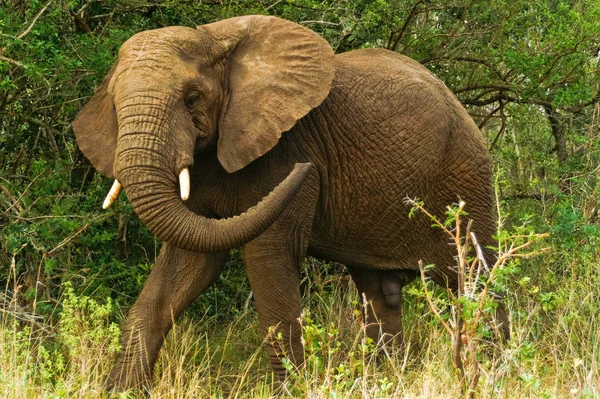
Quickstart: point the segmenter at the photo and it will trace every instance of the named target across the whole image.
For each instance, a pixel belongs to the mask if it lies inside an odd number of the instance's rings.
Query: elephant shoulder
[[[379,107],[395,103],[394,112],[408,114],[422,111],[437,115],[437,119],[453,118],[462,121],[468,118],[464,110],[454,95],[443,82],[424,66],[411,58],[395,52],[384,49],[360,49],[336,55],[335,62],[336,75],[334,81],[332,90],[346,94],[346,98],[357,98],[357,93],[365,100]]]
[[[353,80],[363,78],[359,81],[366,82],[370,81],[377,82],[385,81],[393,83],[396,82],[400,85],[425,84],[445,91],[445,85],[425,67],[416,61],[408,57],[398,53],[384,49],[368,48],[350,51],[345,53],[337,54],[335,58],[336,80],[340,83],[346,80]]]
[[[380,48],[365,48],[336,54],[335,58],[337,63],[342,63],[342,64],[366,67],[372,68],[373,66],[378,64],[401,65],[418,69],[425,69],[422,65],[416,61],[406,56],[396,52]]]

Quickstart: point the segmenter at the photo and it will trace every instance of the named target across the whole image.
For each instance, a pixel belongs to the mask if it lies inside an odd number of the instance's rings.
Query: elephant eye
[[[193,109],[200,102],[201,96],[199,92],[193,91],[186,96],[185,100],[185,104],[189,109]]]

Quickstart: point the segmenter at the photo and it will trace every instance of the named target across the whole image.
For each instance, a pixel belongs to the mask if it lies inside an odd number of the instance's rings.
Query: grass
[[[151,398],[268,398],[277,393],[282,397],[338,398],[457,398],[462,396],[452,365],[450,340],[441,325],[430,312],[418,280],[406,288],[405,318],[406,351],[379,361],[373,353],[374,344],[365,339],[360,321],[360,301],[351,281],[345,275],[338,274],[319,281],[312,281],[304,297],[309,309],[303,316],[307,361],[284,386],[278,389],[274,384],[258,332],[258,317],[252,307],[223,324],[207,316],[199,317],[189,314],[179,321],[166,340],[157,363]],[[598,372],[600,324],[597,309],[600,298],[597,273],[588,265],[588,274],[566,276],[553,306],[549,306],[535,284],[535,278],[522,280],[507,296],[513,319],[511,341],[504,345],[491,342],[479,342],[482,373],[477,396],[483,398],[600,398],[600,377]],[[53,326],[41,324],[33,319],[16,318],[16,313],[5,313],[0,326],[0,396],[4,398],[89,398],[102,396],[102,383],[110,369],[116,350],[119,330],[109,317],[119,310],[110,302],[102,304],[67,290],[61,301],[63,308],[59,323]],[[136,397],[141,395],[131,392],[119,397]]]

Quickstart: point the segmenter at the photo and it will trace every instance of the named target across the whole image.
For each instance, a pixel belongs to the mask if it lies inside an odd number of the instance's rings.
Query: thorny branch
[[[458,374],[463,394],[469,398],[474,397],[480,376],[480,367],[478,359],[477,330],[486,312],[485,305],[490,295],[490,288],[497,275],[497,271],[503,267],[509,259],[516,257],[528,257],[546,251],[547,248],[527,253],[519,253],[541,239],[546,238],[549,234],[523,235],[517,235],[505,238],[501,244],[496,262],[487,270],[483,253],[472,230],[472,220],[468,222],[463,236],[461,226],[461,217],[464,213],[465,201],[460,201],[457,210],[447,206],[454,218],[454,229],[449,228],[425,209],[423,203],[407,198],[406,202],[429,217],[437,227],[441,228],[455,245],[457,255],[456,260],[457,285],[456,296],[449,288],[448,293],[451,299],[451,307],[452,317],[450,323],[446,322],[433,301],[433,297],[428,288],[422,260],[418,263],[425,296],[431,311],[449,335],[451,339],[453,365]],[[464,302],[460,299],[466,297],[477,301],[477,308],[470,318],[463,314]],[[482,284],[478,281],[483,270],[489,273]],[[469,255],[474,249],[477,256],[469,262]],[[515,241],[524,238],[525,242],[517,245]]]

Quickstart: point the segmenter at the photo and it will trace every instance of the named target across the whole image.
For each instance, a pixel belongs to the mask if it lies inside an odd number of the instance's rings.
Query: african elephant
[[[109,206],[122,185],[137,215],[164,244],[152,272],[125,321],[122,353],[107,381],[108,388],[118,390],[147,384],[165,335],[187,306],[219,276],[230,249],[241,247],[263,334],[276,325],[284,340],[265,345],[275,374],[284,377],[280,345],[297,365],[304,359],[301,337],[300,264],[307,254],[346,265],[357,287],[373,305],[365,316],[368,335],[377,340],[402,339],[401,311],[402,287],[418,275],[418,260],[437,265],[429,274],[438,284],[456,286],[456,277],[447,266],[455,263],[447,238],[424,216],[409,218],[406,197],[422,199],[430,211],[442,217],[446,206],[463,199],[482,247],[491,244],[495,225],[491,179],[491,161],[477,126],[446,86],[419,63],[399,54],[381,49],[366,49],[335,55],[325,39],[305,27],[275,17],[244,16],[193,28],[171,27],[138,33],[124,43],[113,67],[73,124],[79,147],[101,173],[116,180],[104,206]]]

